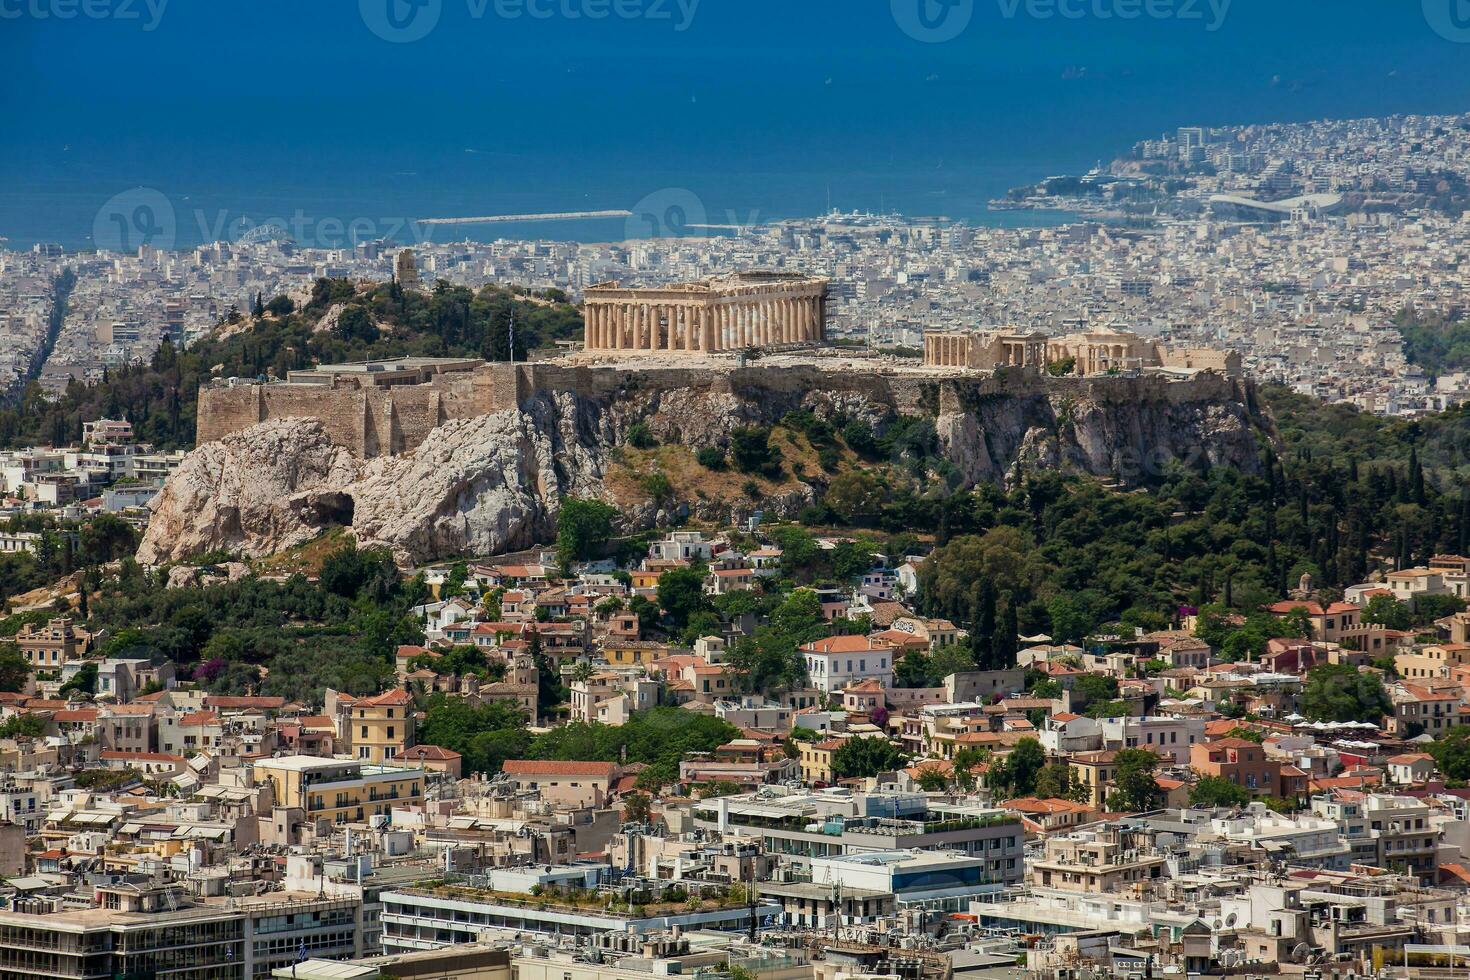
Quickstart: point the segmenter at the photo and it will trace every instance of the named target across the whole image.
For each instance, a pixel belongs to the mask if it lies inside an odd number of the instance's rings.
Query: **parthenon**
[[[648,289],[624,288],[615,281],[588,287],[584,292],[585,350],[625,353],[716,352],[817,345],[825,341],[825,304],[828,280],[795,273],[743,272],[707,278],[702,281]]]

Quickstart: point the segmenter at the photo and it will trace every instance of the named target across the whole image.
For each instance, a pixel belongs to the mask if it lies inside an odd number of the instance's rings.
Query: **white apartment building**
[[[857,682],[871,678],[876,680],[885,688],[892,686],[893,672],[894,648],[867,636],[836,636],[809,643],[800,648],[808,670],[810,685],[827,694],[838,692]]]

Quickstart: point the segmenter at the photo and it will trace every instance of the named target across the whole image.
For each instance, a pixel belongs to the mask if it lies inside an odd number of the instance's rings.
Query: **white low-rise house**
[[[728,650],[728,643],[723,637],[712,635],[696,638],[692,648],[694,654],[700,657],[708,664],[712,666],[722,664],[726,657]]]
[[[1162,756],[1170,756],[1177,765],[1189,764],[1191,746],[1206,741],[1204,719],[1196,717],[1170,716],[1149,716],[1145,717],[1124,717],[1099,719],[1099,728],[1103,737],[1103,748],[1112,750],[1136,748],[1149,749]]]
[[[919,571],[924,561],[923,557],[909,556],[895,570],[898,585],[906,597],[911,597],[917,594],[919,590]]]
[[[1080,752],[1099,751],[1102,747],[1102,733],[1098,720],[1068,712],[1050,714],[1044,719],[1042,729],[1038,734],[1038,739],[1049,755],[1068,755]]]
[[[1400,601],[1412,602],[1416,596],[1428,594],[1449,594],[1451,590],[1444,580],[1444,570],[1417,567],[1388,573],[1386,577],[1386,584]]]
[[[1436,771],[1434,758],[1426,753],[1403,753],[1389,758],[1386,763],[1387,772],[1391,781],[1399,786],[1410,786],[1428,781]]]
[[[713,552],[712,542],[705,540],[701,532],[695,531],[672,531],[668,537],[652,543],[649,549],[649,557],[654,560],[663,561],[709,561]]]
[[[1301,814],[1292,816],[1277,814],[1258,802],[1236,815],[1215,818],[1211,823],[1211,831],[1222,839],[1251,844],[1292,863],[1331,870],[1348,870],[1352,861],[1352,849],[1344,839],[1336,821],[1320,816]]]
[[[714,705],[716,716],[730,724],[740,728],[774,731],[789,731],[795,712],[790,706],[761,698],[748,696],[735,701],[716,701]]]
[[[810,685],[826,694],[838,692],[861,680],[873,678],[886,688],[892,685],[893,675],[894,648],[870,637],[849,635],[831,637],[801,646],[801,654],[806,662]]]

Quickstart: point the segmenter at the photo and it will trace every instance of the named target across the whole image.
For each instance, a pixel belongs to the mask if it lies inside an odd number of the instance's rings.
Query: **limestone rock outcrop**
[[[351,522],[351,499],[343,491],[355,481],[363,464],[349,452],[333,444],[320,423],[311,419],[272,420],[191,452],[151,504],[152,517],[136,556],[142,564],[159,564],[222,549],[246,557],[258,557],[280,552],[310,540],[323,529]]]
[[[552,539],[562,498],[597,497],[619,503],[628,529],[660,526],[687,514],[712,522],[746,520],[756,509],[789,517],[817,500],[813,479],[788,480],[766,499],[696,492],[690,500],[618,500],[607,484],[637,423],[664,445],[728,447],[735,428],[775,423],[796,410],[839,424],[862,418],[878,431],[898,414],[932,419],[942,455],[953,465],[959,487],[1014,480],[1021,470],[1062,469],[1138,485],[1159,478],[1172,466],[1225,466],[1253,473],[1258,467],[1257,432],[1271,425],[1255,406],[1250,385],[1215,376],[1175,385],[1156,379],[1055,379],[1001,376],[912,381],[875,375],[817,386],[777,373],[748,372],[718,377],[685,376],[660,385],[635,375],[613,387],[533,391],[514,409],[443,421],[407,452],[363,460],[337,445],[316,419],[286,418],[260,423],[193,451],[154,502],[154,517],[137,557],[146,564],[166,563],[221,548],[253,558],[293,547],[334,526],[349,527],[359,544],[388,546],[403,564],[521,549]]]
[[[557,467],[552,438],[526,413],[507,411],[483,417],[449,422],[411,454],[372,460],[362,478],[346,489],[354,501],[353,532],[360,546],[386,545],[405,563],[454,554],[492,554],[530,546],[554,533],[556,512],[563,493],[581,495],[596,493],[582,465]]]

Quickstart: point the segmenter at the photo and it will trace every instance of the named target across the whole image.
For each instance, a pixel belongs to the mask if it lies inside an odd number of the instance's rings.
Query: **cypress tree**
[[[978,666],[988,665],[992,654],[996,627],[996,594],[993,584],[987,580],[980,585],[972,602],[970,646],[973,658]]]
[[[993,669],[1005,669],[1015,664],[1018,645],[1017,637],[1018,631],[1016,600],[1012,594],[1006,605],[995,633],[992,648],[992,661],[991,665]]]

